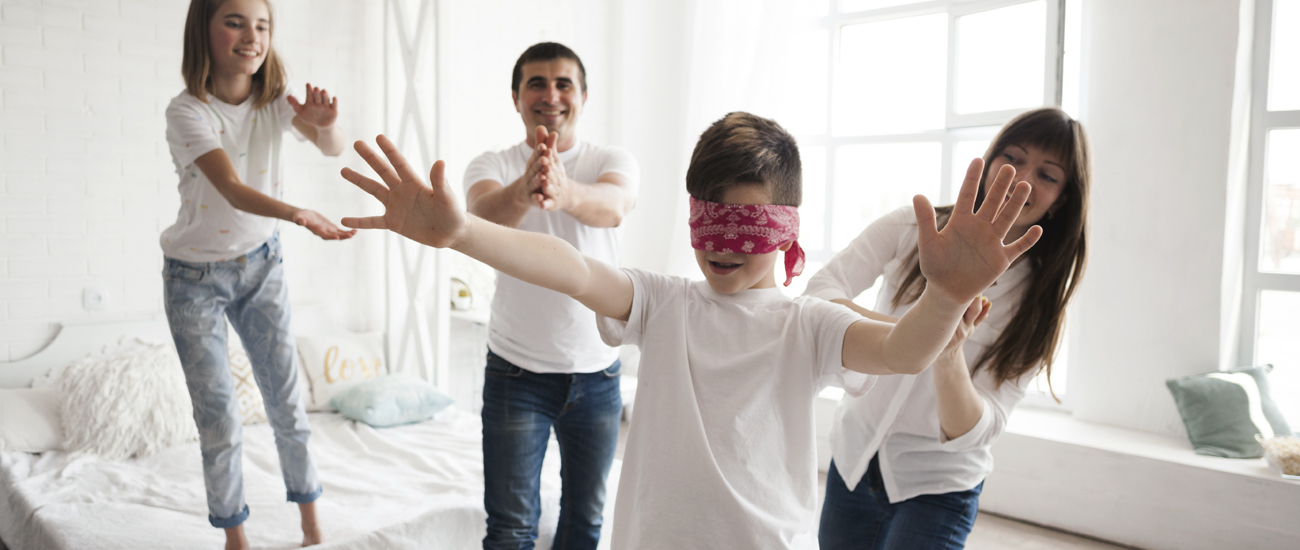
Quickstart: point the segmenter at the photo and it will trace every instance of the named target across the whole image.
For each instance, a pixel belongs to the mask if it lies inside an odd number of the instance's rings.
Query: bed
[[[325,493],[317,505],[326,541],[319,549],[424,548],[467,549],[481,547],[486,515],[482,507],[481,431],[478,416],[452,406],[428,421],[380,430],[333,413],[311,413],[313,455]],[[94,456],[72,457],[58,450],[39,454],[0,451],[0,548],[27,549],[150,548],[165,549],[218,548],[225,541],[222,531],[209,526],[197,442],[189,442],[145,458],[109,462]],[[245,525],[252,548],[295,548],[301,541],[296,505],[286,502],[270,426],[263,424],[244,427],[244,476],[246,499],[253,512]],[[31,359],[0,366],[0,387],[25,387],[38,375],[125,335],[154,339],[167,334],[162,321],[65,326],[53,343]],[[538,548],[549,548],[557,516],[560,487],[557,446],[551,445],[543,468],[542,499],[544,504]],[[621,464],[612,466],[602,547],[606,547]]]

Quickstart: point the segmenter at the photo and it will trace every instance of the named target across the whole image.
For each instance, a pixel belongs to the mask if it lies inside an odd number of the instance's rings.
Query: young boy
[[[816,548],[813,400],[824,383],[838,381],[854,394],[867,390],[874,375],[919,373],[936,358],[964,317],[979,309],[970,303],[1038,239],[1038,227],[1008,246],[1002,241],[1030,192],[1027,182],[1010,189],[1014,170],[999,171],[990,196],[1009,196],[1007,201],[986,201],[979,212],[972,212],[982,162],[971,163],[950,222],[938,232],[933,208],[922,195],[913,200],[920,226],[920,258],[928,284],[915,306],[893,325],[864,319],[843,306],[808,297],[789,299],[779,292],[773,272],[778,250],[787,252],[786,281],[801,270],[802,253],[796,244],[802,170],[795,141],[775,122],[745,113],[730,113],[702,133],[687,173],[692,243],[705,281],[694,281],[633,269],[623,270],[580,255],[568,243],[551,236],[508,229],[466,214],[443,182],[443,162],[435,162],[426,185],[386,137],[376,139],[392,167],[360,141],[355,148],[384,181],[384,185],[345,168],[342,175],[383,202],[385,216],[342,220],[347,227],[388,229],[428,246],[453,248],[516,278],[572,296],[601,316],[606,342],[636,344],[642,349],[637,414],[631,427],[615,509],[613,548]]]

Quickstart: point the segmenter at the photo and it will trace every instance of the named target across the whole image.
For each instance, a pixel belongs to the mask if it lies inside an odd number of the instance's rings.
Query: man
[[[498,273],[490,321],[482,417],[487,534],[483,548],[533,548],[540,511],[540,471],[552,427],[561,450],[563,493],[554,548],[595,548],[600,537],[606,478],[615,453],[621,414],[618,351],[601,342],[592,312],[568,296]],[[585,69],[576,53],[559,43],[539,43],[527,49],[513,67],[512,98],[526,131],[525,141],[509,149],[481,154],[465,170],[468,211],[497,224],[561,237],[585,254],[616,265],[622,219],[633,209],[639,175],[636,160],[624,149],[594,145],[577,139],[577,124],[587,97]]]

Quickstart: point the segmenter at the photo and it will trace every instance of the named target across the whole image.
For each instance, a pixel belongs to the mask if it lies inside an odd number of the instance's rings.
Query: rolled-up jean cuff
[[[287,492],[287,501],[301,504],[312,503],[320,497],[323,491],[323,487],[318,487],[316,490],[310,493],[299,493]]]
[[[213,527],[226,529],[235,527],[243,523],[248,518],[250,511],[246,504],[241,512],[233,516],[226,518],[216,518],[209,514],[209,521]]]

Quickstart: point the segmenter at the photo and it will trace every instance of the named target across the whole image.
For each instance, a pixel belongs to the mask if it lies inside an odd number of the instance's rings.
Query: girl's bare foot
[[[302,517],[301,526],[303,531],[304,537],[302,545],[304,547],[320,544],[323,540],[317,521],[314,503],[299,503],[301,519]]]
[[[225,550],[249,550],[249,544],[245,535],[243,526],[242,524],[237,526],[225,529],[226,539]]]

